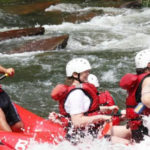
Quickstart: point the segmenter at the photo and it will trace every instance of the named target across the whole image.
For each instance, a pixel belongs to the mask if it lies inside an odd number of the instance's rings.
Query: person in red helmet
[[[139,51],[135,57],[136,73],[136,74],[127,73],[127,74],[122,77],[120,81],[120,85],[123,89],[127,90],[128,95],[126,99],[126,117],[128,120],[127,128],[129,128],[132,132],[132,138],[135,142],[139,142],[143,140],[144,139],[144,135],[148,135],[148,129],[143,125],[142,116],[146,115],[150,115],[150,49]]]
[[[20,132],[23,128],[23,124],[16,110],[15,106],[14,106],[6,92],[0,87],[0,131],[10,131],[8,132],[15,131]],[[12,68],[5,68],[2,66],[0,66],[0,73],[3,74],[7,74],[9,76],[13,76],[15,74],[15,70]]]
[[[64,117],[68,117],[70,121],[68,124],[67,129],[67,134],[66,138],[72,142],[77,141],[78,141],[79,136],[81,138],[85,137],[84,130],[88,131],[88,134],[92,135],[94,138],[99,136],[99,132],[103,125],[107,120],[111,121],[112,117],[108,115],[103,115],[100,113],[99,104],[99,100],[96,87],[92,84],[88,83],[88,77],[90,73],[91,68],[92,68],[88,60],[87,60],[83,58],[74,58],[67,63],[66,68],[66,82],[67,83],[58,85],[53,89],[51,93],[51,97],[59,102],[59,108],[60,114],[64,116]],[[109,132],[109,136],[113,142],[125,143],[129,143],[128,139],[124,139],[131,135],[130,134],[129,130],[124,127],[111,127],[111,128]]]

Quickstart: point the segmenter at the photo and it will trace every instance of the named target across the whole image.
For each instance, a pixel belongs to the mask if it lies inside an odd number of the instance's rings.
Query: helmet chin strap
[[[74,79],[80,82],[80,83],[84,83],[80,80],[80,73],[79,73],[77,78],[74,77]]]

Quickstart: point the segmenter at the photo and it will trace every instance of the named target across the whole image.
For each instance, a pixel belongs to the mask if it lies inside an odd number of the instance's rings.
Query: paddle
[[[106,123],[104,127],[101,132],[101,134],[98,138],[100,139],[104,137],[106,135],[107,135],[108,132],[112,126],[112,121],[111,123],[108,119],[108,121],[106,121]]]
[[[1,76],[0,79],[1,80],[5,78],[6,77],[8,77],[8,74],[5,74]]]

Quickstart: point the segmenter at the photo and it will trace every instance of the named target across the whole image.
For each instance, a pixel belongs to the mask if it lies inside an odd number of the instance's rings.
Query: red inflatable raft
[[[57,144],[62,141],[65,137],[66,133],[64,129],[64,126],[58,123],[54,122],[50,120],[47,120],[41,117],[40,117],[33,113],[16,104],[15,105],[20,116],[24,124],[24,131],[18,133],[14,131],[12,132],[5,132],[1,131],[0,134],[0,142],[5,145],[0,145],[0,150],[27,150],[28,146],[32,143],[31,142],[45,143],[46,142],[52,144]],[[102,130],[105,130],[104,133],[107,132],[108,128],[107,126]],[[102,133],[102,137],[98,137],[100,138],[104,137]]]
[[[28,146],[29,146],[31,141],[44,142],[53,143],[51,144],[56,144],[63,140],[66,134],[63,128],[60,124],[52,122],[52,121],[44,119],[44,118],[38,116],[31,112],[16,104],[15,105],[20,116],[24,124],[24,131],[20,133],[14,132],[0,132],[0,141],[5,145],[0,145],[0,150],[8,150],[12,149],[19,150],[26,150]]]

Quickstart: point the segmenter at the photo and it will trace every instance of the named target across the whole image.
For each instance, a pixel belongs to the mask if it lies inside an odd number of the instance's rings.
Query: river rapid
[[[56,24],[48,22],[46,24],[47,17],[37,14],[39,17],[37,21],[34,13],[34,15],[23,16],[9,13],[3,10],[3,8],[0,9],[0,31],[5,31],[13,29],[18,29],[24,26],[43,26],[45,29],[45,34],[41,36],[37,36],[17,38],[0,42],[0,64],[6,67],[14,67],[16,72],[14,78],[6,78],[0,82],[3,88],[10,96],[13,101],[33,112],[43,117],[47,118],[49,113],[53,111],[58,112],[58,107],[57,102],[53,101],[50,96],[51,91],[57,84],[65,82],[65,65],[70,59],[78,57],[83,57],[89,60],[93,68],[91,72],[96,75],[100,81],[100,90],[109,90],[116,101],[120,108],[125,108],[125,102],[126,92],[119,87],[119,82],[122,76],[126,73],[135,73],[135,69],[134,58],[137,52],[144,49],[150,48],[150,8],[143,8],[138,10],[130,9],[125,9],[106,7],[97,7],[88,5],[84,7],[79,4],[81,3],[62,3],[47,8],[43,11],[48,12],[59,10],[68,13],[82,12],[94,10],[102,10],[104,11],[103,15],[96,16],[89,21],[76,23],[64,22],[60,24]],[[116,145],[112,145],[108,142],[104,140],[98,141],[96,140],[91,143],[86,139],[83,143],[76,147],[66,142],[64,142],[56,146],[46,144],[33,144],[29,149],[60,150],[64,150],[68,149],[75,150],[97,150],[104,149],[102,150],[113,149],[117,150],[136,149],[138,150],[143,149],[147,149],[150,144],[150,140],[148,137],[146,140],[139,145],[139,144],[132,146]],[[53,51],[48,51],[44,52],[40,51],[17,54],[5,54],[20,44],[33,39],[42,39],[62,34],[69,34],[69,40],[66,48]],[[50,19],[56,19],[55,17]]]

